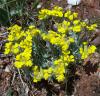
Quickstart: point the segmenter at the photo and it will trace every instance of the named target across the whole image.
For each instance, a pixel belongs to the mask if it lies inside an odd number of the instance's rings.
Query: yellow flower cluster
[[[55,76],[58,81],[62,81],[66,78],[64,76],[65,72],[65,69],[68,65],[70,62],[74,62],[74,56],[72,55],[70,55],[70,51],[67,52],[67,50],[65,53],[61,55],[59,59],[55,60],[54,63],[55,67],[54,68],[54,72]]]
[[[93,45],[92,45],[88,47],[86,43],[85,44],[84,42],[83,47],[80,48],[81,59],[86,59],[89,55],[94,53],[96,51],[96,47]]]
[[[72,55],[70,55],[70,51],[68,51],[68,50],[70,43],[74,43],[74,39],[71,37],[66,38],[66,32],[59,31],[58,33],[52,30],[49,30],[47,34],[45,33],[41,33],[41,37],[44,39],[42,40],[49,41],[51,44],[56,45],[60,47],[62,51],[62,55],[58,58],[60,59],[55,60],[54,63],[53,68],[51,67],[47,68],[49,69],[44,69],[40,68],[39,70],[37,67],[37,71],[36,69],[35,71],[33,67],[33,71],[34,76],[33,80],[34,82],[38,82],[39,81],[43,78],[46,80],[50,78],[52,75],[53,74],[59,82],[64,80],[65,76],[64,78],[65,68],[66,65],[67,67],[70,62],[74,62],[74,56]],[[69,26],[69,25],[65,20],[64,23],[65,24]],[[59,73],[58,71],[59,69]],[[41,73],[41,77],[40,75]]]
[[[38,16],[40,20],[47,18],[49,16],[64,17],[63,16],[62,8],[60,7],[55,6],[53,10],[43,9],[39,12],[39,16]]]
[[[61,47],[62,51],[62,52],[67,50],[69,46],[69,44],[74,42],[74,39],[71,37],[66,38],[66,34],[57,33],[57,32],[50,30],[49,29],[48,34],[43,34],[41,35],[43,39],[50,42],[50,43],[58,46]]]
[[[69,10],[67,10],[64,15],[64,17],[70,20],[71,21],[77,18],[78,17],[78,13],[73,12],[73,13]]]
[[[78,14],[74,12],[73,14],[70,10],[67,10],[67,12],[63,13],[62,8],[58,7],[58,8],[56,7],[52,10],[44,9],[40,11],[39,15],[39,19],[41,20],[44,19],[49,16],[53,16],[60,17],[65,16],[63,17],[68,19],[66,21],[66,19],[64,20],[60,23],[55,22],[55,23],[57,27],[57,32],[53,31],[54,30],[49,30],[48,33],[41,33],[41,38],[42,36],[43,40],[48,41],[53,45],[57,45],[60,49],[61,48],[62,53],[58,59],[54,60],[53,67],[47,68],[48,69],[43,69],[41,68],[37,70],[38,71],[33,70],[34,76],[33,81],[36,82],[40,81],[43,77],[46,80],[50,78],[52,75],[55,76],[56,80],[60,81],[59,82],[64,80],[65,78],[65,67],[67,67],[68,66],[70,62],[74,62],[75,60],[73,54],[72,56],[69,50],[69,47],[71,43],[74,43],[74,38],[73,38],[69,36],[67,36],[67,33],[72,32],[81,32],[83,27],[87,28],[87,24],[85,22],[81,22],[81,21],[77,19],[78,15]],[[92,48],[91,46],[88,50],[88,52],[89,54],[93,52],[94,51],[90,52],[91,47]],[[40,75],[41,73],[41,77]],[[83,56],[82,57],[83,59]]]
[[[68,21],[65,20],[61,23],[56,23],[58,30],[59,33],[65,34],[69,31],[69,27],[71,23]]]
[[[82,23],[80,20],[76,19],[78,18],[78,13],[74,12],[73,13],[69,10],[67,10],[64,15],[64,17],[68,19],[72,24],[71,23],[71,27],[69,27],[69,31],[72,30],[74,32],[81,32],[82,28],[82,27],[86,27],[82,25],[86,22]]]
[[[89,26],[87,26],[87,29],[91,31],[92,30],[96,29],[97,25],[98,24],[93,24]]]
[[[64,80],[65,78],[64,73],[65,75],[65,67],[69,65],[68,64],[71,62],[74,62],[74,56],[72,55],[68,55],[67,51],[66,54],[65,54],[61,56],[60,57],[60,58],[54,61],[54,63],[53,67],[50,67],[47,69],[40,68],[39,70],[38,66],[34,66],[33,69],[33,74],[34,74],[33,78],[33,82],[37,82],[44,78],[46,80],[47,80],[51,77],[53,76],[51,75],[54,75],[56,79],[56,81],[57,79],[59,83],[60,82]]]
[[[41,67],[39,71],[39,69],[38,66],[34,66],[33,69],[33,74],[34,72],[33,77],[33,82],[35,82],[35,83],[39,81],[41,81],[41,80],[43,77],[43,72]]]
[[[54,73],[56,78],[59,82],[64,81],[65,77],[64,75],[65,71],[65,69],[64,62],[60,59],[55,61],[54,60],[54,64],[58,64],[57,65],[55,65]],[[58,62],[59,62],[60,63],[58,63]]]
[[[64,33],[68,31],[79,32],[81,32],[83,28],[85,28],[91,31],[95,29],[97,26],[96,24],[93,24],[89,26],[84,22],[81,21],[77,19],[78,17],[78,13],[74,12],[72,12],[69,10],[68,10],[65,12],[62,11],[64,10],[60,7],[56,7],[58,6],[54,7],[52,10],[46,9],[42,9],[39,13],[39,19],[41,20],[47,18],[49,16],[62,17],[68,20],[69,21],[65,21],[65,20],[60,24],[59,22],[58,27],[58,31]]]
[[[51,44],[56,45],[60,47],[62,51],[62,54],[59,59],[55,60],[54,63],[54,74],[57,80],[59,81],[63,81],[64,80],[65,66],[69,66],[67,65],[71,62],[74,62],[74,56],[72,55],[70,55],[70,51],[68,51],[68,50],[70,43],[74,43],[74,39],[71,37],[66,38],[66,34],[65,30],[67,29],[64,29],[64,32],[60,31],[58,33],[54,31],[50,30],[49,29],[48,34],[43,34],[41,35],[42,37],[45,41],[49,41]],[[70,24],[65,21],[62,23],[65,24],[69,26],[69,25]]]
[[[19,44],[18,43],[14,43],[19,40],[19,39],[25,35],[24,32],[21,32],[21,27],[17,25],[14,25],[14,26],[9,28],[8,30],[10,30],[11,32],[9,33],[9,35],[8,35],[8,40],[10,42],[6,43],[6,45],[5,45],[5,54],[8,54],[13,52],[16,54],[19,52]],[[21,33],[20,33],[21,32]]]
[[[7,54],[12,53],[15,55],[15,61],[14,63],[15,67],[20,68],[22,68],[24,66],[30,66],[28,67],[32,66],[32,60],[31,56],[32,48],[32,37],[38,34],[39,33],[39,29],[38,31],[34,26],[29,26],[29,29],[25,31],[23,31],[21,27],[17,25],[15,25],[13,26],[8,29],[10,32],[8,36],[8,43],[5,44],[5,52],[3,53]]]
[[[28,26],[30,27],[26,30],[22,30],[21,26],[15,25],[9,28],[8,43],[6,43],[5,48],[5,54],[9,54],[10,53],[14,54],[15,58],[14,57],[15,62],[14,63],[15,67],[20,68],[24,67],[25,66],[33,68],[33,82],[37,82],[42,80],[40,79],[44,79],[47,80],[53,76],[60,82],[64,80],[65,78],[65,70],[66,68],[69,64],[70,63],[75,61],[75,58],[72,53],[72,50],[69,49],[71,44],[75,42],[74,37],[69,33],[75,32],[75,34],[82,31],[83,28],[86,28],[91,31],[92,30],[93,30],[98,26],[95,24],[93,24],[89,26],[84,22],[81,21],[77,19],[78,15],[77,13],[73,12],[73,13],[69,10],[68,10],[64,13],[62,8],[57,6],[50,10],[46,9],[42,9],[39,13],[39,18],[40,20],[45,19],[49,16],[52,16],[59,17],[63,18],[63,21],[58,22],[60,23],[55,22],[55,24],[57,27],[57,31],[50,30],[46,33],[42,32],[33,26]],[[56,45],[61,51],[61,52],[60,56],[56,59],[54,60],[52,64],[45,68],[41,68],[43,67],[37,65],[36,63],[35,67],[32,63],[32,54],[31,56],[32,50],[32,37],[39,35],[40,35],[43,40],[46,41],[50,42],[52,45]],[[81,59],[84,59],[88,57],[88,55],[89,55],[95,52],[96,48],[94,45],[88,47],[86,43],[84,43],[82,47],[80,49]]]
[[[45,78],[43,79],[48,80],[48,78],[50,78],[54,72],[53,73],[54,69],[51,67],[50,67],[47,69],[40,68],[40,70],[38,66],[34,66],[33,69],[34,76],[33,77],[33,82],[35,82],[35,83],[39,81],[41,81],[41,79]]]

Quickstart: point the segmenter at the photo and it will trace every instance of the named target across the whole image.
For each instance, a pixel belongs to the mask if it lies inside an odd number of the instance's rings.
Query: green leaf
[[[37,0],[33,3],[32,8],[36,8],[39,3],[39,0]]]
[[[9,24],[9,20],[8,13],[7,11],[1,8],[0,9],[0,24],[3,25],[8,25]]]

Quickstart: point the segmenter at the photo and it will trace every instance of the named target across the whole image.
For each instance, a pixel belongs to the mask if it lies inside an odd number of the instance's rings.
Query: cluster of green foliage
[[[22,16],[24,7],[26,2],[26,0],[0,0],[0,25],[9,25],[12,17],[16,16],[14,15],[18,16]]]

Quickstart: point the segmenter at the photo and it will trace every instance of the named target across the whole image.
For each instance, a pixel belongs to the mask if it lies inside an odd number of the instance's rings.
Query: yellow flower
[[[12,35],[8,35],[8,41],[13,41],[14,40],[14,36]]]
[[[65,33],[66,32],[65,28],[61,27],[57,29],[59,30],[58,31],[61,33]]]
[[[70,55],[70,59],[69,62],[74,62],[74,56],[72,55]]]
[[[70,22],[64,20],[62,23],[63,26],[65,27],[70,26]]]
[[[64,9],[61,7],[55,6],[53,9],[57,11],[62,11]]]
[[[81,59],[86,59],[87,58],[89,54],[88,53],[88,48],[86,44],[84,44],[82,49],[82,46],[80,49]]]
[[[74,18],[77,18],[78,17],[78,13],[74,12],[73,14]]]
[[[39,81],[37,79],[33,79],[33,82],[36,83]]]
[[[62,50],[65,51],[67,50],[69,46],[67,44],[62,46]]]
[[[12,42],[7,43],[5,44],[5,48],[10,49],[11,49],[12,45]]]
[[[80,20],[74,20],[73,23],[75,25],[79,24],[80,22]]]
[[[96,47],[93,45],[88,48],[88,53],[91,54],[95,52],[96,51]]]
[[[93,24],[89,26],[86,26],[87,29],[91,31],[96,29],[97,25],[98,24]]]
[[[38,68],[38,66],[34,66],[33,69],[33,71],[36,71]]]
[[[33,66],[32,65],[32,62],[33,61],[29,60],[25,62],[26,64],[25,65],[29,67]]]
[[[12,46],[12,42],[8,42],[10,43],[6,43],[5,46],[5,50],[4,54],[9,54],[11,51]]]
[[[64,81],[65,78],[63,74],[62,75],[58,75],[56,79],[60,82],[63,81]]]
[[[83,48],[80,48],[80,52],[82,55],[83,51]]]
[[[62,60],[60,59],[56,60],[55,59],[54,64],[57,65],[62,63]]]
[[[16,59],[17,61],[21,59],[21,57],[22,59],[21,54],[17,54],[19,55],[16,55]]]
[[[23,62],[19,61],[15,61],[14,65],[16,66],[14,67],[21,68],[22,68],[23,64]]]
[[[67,17],[68,19],[69,15],[71,15],[71,11],[69,9],[66,13],[65,11],[64,17]]]
[[[87,41],[83,46],[84,48],[81,47],[80,49],[81,59],[86,59],[88,56],[96,51],[96,47],[93,45],[92,45],[88,47],[87,46]]]
[[[44,78],[46,81],[49,77],[49,74],[47,73],[44,74]]]
[[[86,22],[80,22],[82,27],[85,27],[86,26]]]
[[[69,40],[72,44],[74,42],[74,38],[71,38],[70,36]]]
[[[67,55],[63,57],[64,61],[67,61],[69,57],[67,56],[69,55]]]
[[[6,48],[4,54],[8,54],[12,51],[11,50]]]
[[[86,59],[88,56],[88,54],[82,53],[81,59]]]
[[[55,39],[54,37],[50,40],[51,44],[55,44],[56,42],[56,37]]]
[[[83,42],[84,45],[87,45],[87,42]]]
[[[32,29],[36,27],[32,25],[31,25],[30,24],[29,29]]]
[[[49,69],[48,67],[48,73],[51,74],[53,70],[51,66]]]
[[[8,30],[12,31],[13,32],[17,31],[17,32],[21,30],[22,28],[16,24],[15,25],[8,28]]]
[[[67,18],[71,21],[74,19],[73,15],[71,15]]]
[[[54,7],[54,9],[50,10],[46,9],[42,9],[39,13],[39,16],[38,16],[40,20],[45,19],[49,16],[52,16],[63,17],[63,15],[62,8],[60,7]]]
[[[19,50],[18,48],[14,48],[13,51],[14,54],[16,54],[20,51]]]
[[[12,46],[12,51],[15,55],[16,54],[19,52],[19,44],[15,43],[16,44]]]
[[[75,26],[73,28],[74,33],[75,32],[80,32],[81,30],[81,26],[79,25]]]

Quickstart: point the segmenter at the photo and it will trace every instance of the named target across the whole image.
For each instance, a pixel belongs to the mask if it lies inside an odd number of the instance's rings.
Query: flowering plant
[[[40,79],[50,80],[55,79],[59,82],[64,81],[66,72],[65,71],[70,64],[71,63],[75,63],[76,61],[81,59],[82,60],[86,58],[91,54],[95,52],[96,48],[94,45],[88,45],[86,41],[83,42],[80,37],[80,35],[83,31],[85,29],[90,31],[95,30],[95,28],[98,26],[95,24],[89,25],[85,22],[78,19],[78,14],[69,10],[68,9],[65,13],[62,8],[57,6],[52,9],[53,10],[46,9],[42,9],[39,13],[38,17],[40,22],[40,24],[37,29],[35,26],[31,25],[26,29],[28,30],[22,30],[22,28],[20,26],[16,25],[12,26],[9,28],[8,29],[10,32],[8,36],[8,43],[6,43],[5,48],[5,54],[9,54],[10,53],[14,55],[14,66],[18,68],[29,67],[30,67],[33,73],[33,82],[37,82],[42,80]],[[49,25],[46,22],[49,21],[49,23],[53,22],[53,23]],[[48,25],[48,29],[47,26],[47,24]],[[52,27],[55,26],[55,28]]]

